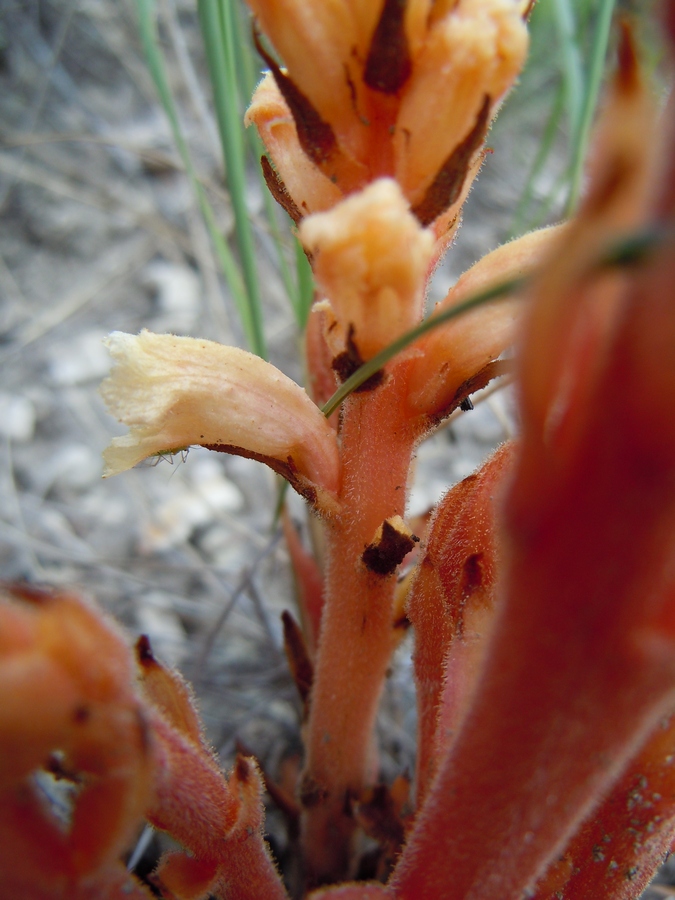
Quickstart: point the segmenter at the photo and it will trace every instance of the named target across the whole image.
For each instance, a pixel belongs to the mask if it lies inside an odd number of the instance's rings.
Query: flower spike
[[[263,47],[258,48],[274,75],[258,88],[247,120],[256,124],[283,183],[300,212],[323,209],[332,191],[314,176],[299,177],[311,167],[344,196],[363,189],[381,177],[395,177],[424,227],[452,211],[439,232],[451,229],[458,207],[479,167],[484,139],[494,113],[522,67],[528,44],[523,3],[512,0],[465,0],[432,4],[429,0],[383,0],[377,3],[340,0],[311,4],[294,0],[251,0],[250,4],[260,24],[287,65],[283,71]],[[283,202],[289,208],[283,192],[273,191]]]

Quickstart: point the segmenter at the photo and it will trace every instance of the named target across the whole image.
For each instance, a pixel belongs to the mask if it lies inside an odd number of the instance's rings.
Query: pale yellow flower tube
[[[320,505],[338,490],[339,462],[335,432],[303,389],[272,365],[243,350],[200,339],[154,334],[145,330],[137,336],[115,332],[106,340],[115,364],[111,376],[102,384],[101,393],[112,414],[131,428],[128,434],[115,438],[104,454],[106,476],[124,471],[150,456],[196,444],[261,460],[285,476],[298,491]]]

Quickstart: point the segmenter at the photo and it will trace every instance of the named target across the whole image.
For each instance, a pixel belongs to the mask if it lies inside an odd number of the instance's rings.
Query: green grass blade
[[[559,174],[547,196],[541,203],[535,214],[527,221],[525,231],[531,231],[543,226],[550,218],[552,211],[558,202],[563,200],[569,181],[569,175],[567,169]]]
[[[582,188],[584,167],[595,113],[602,83],[614,9],[615,0],[601,0],[591,54],[590,69],[583,101],[578,133],[576,137],[571,168],[570,187],[566,210],[567,215],[572,214],[576,208]]]
[[[458,305],[428,318],[393,342],[365,363],[344,382],[322,408],[324,415],[328,418],[350,394],[376,373],[395,356],[426,333],[476,308],[492,301],[506,298],[524,287],[528,280],[524,277],[517,277],[503,282],[479,293]]]
[[[577,31],[575,15],[571,0],[554,0],[555,19],[558,27],[561,55],[564,86],[571,145],[575,146],[580,127],[584,94],[584,72],[581,53],[577,38]]]
[[[199,0],[198,9],[214,95],[216,114],[224,157],[228,189],[232,202],[235,219],[235,230],[246,290],[246,303],[241,312],[245,331],[249,337],[252,350],[263,358],[267,357],[263,328],[261,303],[257,272],[256,251],[245,197],[246,173],[237,73],[235,62],[235,39],[231,0]]]
[[[311,271],[302,251],[298,249],[297,241],[293,240],[295,256],[296,280],[292,278],[287,257],[288,242],[282,235],[277,215],[277,207],[267,188],[259,163],[260,158],[265,151],[261,140],[255,128],[248,128],[247,133],[251,152],[256,164],[256,171],[259,177],[264,199],[265,213],[278,258],[280,272],[286,293],[295,315],[299,329],[304,329],[314,290]],[[242,74],[240,81],[243,105],[249,103],[255,87],[260,78],[259,57],[253,47],[249,31],[247,35],[239,4],[234,4],[234,13],[237,32],[236,48],[238,69]]]
[[[236,64],[239,75],[240,98],[244,108],[248,106],[256,86],[261,77],[257,54],[253,50],[250,25],[244,19],[242,12],[242,4],[234,0],[232,4],[233,22],[235,33],[235,42]]]
[[[261,188],[266,221],[275,249],[280,274],[286,293],[297,320],[298,316],[298,293],[292,277],[288,260],[287,243],[284,239],[279,223],[276,202],[271,195],[263,177],[259,159],[266,151],[255,127],[245,129],[254,168]],[[237,67],[241,74],[240,83],[242,107],[248,106],[260,76],[257,53],[253,49],[251,37],[246,32],[242,19],[240,5],[236,3],[234,9],[235,15],[236,35]]]
[[[217,225],[215,215],[196,173],[187,144],[183,136],[176,109],[164,66],[162,55],[157,38],[154,0],[136,0],[136,5],[141,43],[154,84],[170,124],[174,140],[213,242],[218,260],[240,314],[246,303],[246,290],[240,271],[228,246],[224,240]],[[252,335],[247,331],[247,338],[252,347]]]
[[[532,228],[532,218],[528,218],[528,209],[533,199],[535,184],[550,157],[556,137],[564,107],[564,90],[562,82],[556,92],[553,105],[522,193],[515,211],[514,220],[508,239],[511,239]]]

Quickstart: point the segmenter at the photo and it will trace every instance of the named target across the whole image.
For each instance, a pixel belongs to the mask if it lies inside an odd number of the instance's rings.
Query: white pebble
[[[36,415],[34,405],[27,398],[20,395],[14,395],[1,392],[0,397],[0,432],[5,438],[19,442],[27,442],[31,440],[34,434],[36,421]]]
[[[152,322],[153,329],[159,332],[166,332],[182,334],[189,332],[196,321],[200,308],[200,282],[195,272],[188,267],[175,264],[162,260],[157,260],[146,266],[143,275],[144,286],[154,292],[158,311]]]
[[[98,330],[91,330],[78,335],[71,340],[61,342],[54,347],[51,353],[50,373],[53,383],[61,387],[72,386],[100,380],[108,374],[110,367],[110,358],[108,352],[103,343],[105,332]]]

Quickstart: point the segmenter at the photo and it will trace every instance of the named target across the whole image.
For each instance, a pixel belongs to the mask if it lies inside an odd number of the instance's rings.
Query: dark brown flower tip
[[[405,837],[405,830],[398,806],[388,786],[384,784],[379,784],[357,797],[350,797],[351,813],[363,828],[367,835],[382,844],[387,845],[395,852],[399,851],[403,844]]]
[[[67,781],[77,785],[83,781],[82,776],[73,768],[69,766],[63,753],[59,751],[55,751],[49,755],[43,769],[50,774],[58,781]]]
[[[423,199],[414,207],[412,211],[422,226],[426,227],[430,224],[459,198],[472,158],[484,140],[488,128],[491,99],[486,95],[473,127],[464,140],[455,148],[442,166],[428,188]]]
[[[20,582],[14,583],[0,584],[0,589],[2,589],[8,594],[16,599],[37,605],[43,605],[52,602],[57,596],[53,589],[32,584]]]
[[[281,94],[289,107],[294,119],[300,145],[305,153],[315,165],[320,166],[328,162],[337,149],[337,142],[331,126],[321,116],[308,99],[294,83],[290,77],[282,71],[274,59],[262,46],[259,33],[254,26],[253,38],[257,51],[270,69]]]
[[[623,17],[619,23],[618,65],[617,76],[617,87],[626,93],[630,93],[638,88],[640,84],[640,68],[633,30],[630,21]]]
[[[465,600],[483,587],[484,579],[485,553],[481,551],[470,555],[464,560],[462,572],[460,592],[463,599]]]
[[[234,772],[235,777],[238,782],[243,785],[247,784],[251,779],[255,777],[255,760],[249,755],[245,755],[238,753],[235,761]]]
[[[387,94],[396,94],[405,85],[411,74],[412,66],[404,22],[407,0],[386,0],[378,23],[374,32],[364,70],[364,83],[374,90]]]
[[[363,365],[364,361],[354,340],[355,330],[353,324],[350,324],[347,336],[345,350],[335,356],[331,363],[331,367],[342,383],[343,383]],[[354,393],[364,393],[373,390],[382,383],[384,376],[384,371],[378,370],[358,387]]]
[[[270,162],[267,156],[263,155],[260,160],[262,172],[268,189],[276,201],[285,211],[290,217],[296,226],[301,221],[303,215],[291,196],[283,181]]]
[[[288,610],[282,613],[282,620],[284,636],[284,647],[292,676],[306,712],[313,681],[314,672],[312,663],[308,653],[304,637],[298,624]]]
[[[135,644],[136,656],[139,663],[143,666],[147,666],[155,663],[155,658],[151,646],[149,638],[147,635],[140,635]]]
[[[499,359],[491,362],[465,382],[461,384],[449,402],[443,407],[435,411],[429,418],[435,425],[439,424],[459,407],[465,411],[474,407],[470,399],[470,395],[486,387],[493,379],[512,374],[513,370],[513,359]],[[470,408],[466,406],[467,402],[471,404]]]
[[[529,0],[528,6],[526,8],[523,14],[523,20],[528,22],[536,4],[537,0]]]
[[[204,443],[199,445],[214,452],[223,452],[255,460],[267,465],[274,471],[289,482],[291,486],[313,506],[317,505],[318,497],[316,488],[298,473],[298,469],[292,457],[288,456],[285,461],[249,450],[242,447],[230,444],[210,444]]]
[[[397,567],[420,539],[409,532],[401,520],[399,528],[395,521],[384,520],[379,533],[374,541],[365,548],[361,558],[366,567],[372,572],[381,576],[387,576],[393,574]]]
[[[306,773],[302,778],[300,786],[299,796],[302,806],[308,809],[316,806],[322,803],[328,798],[329,794],[328,790]]]

